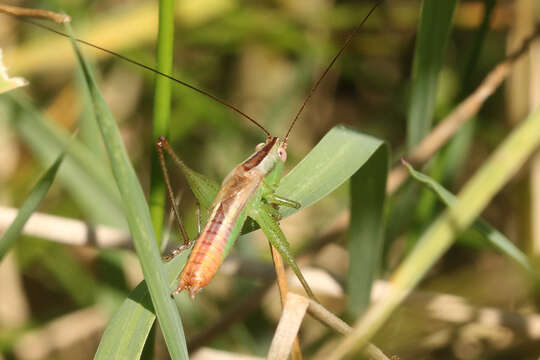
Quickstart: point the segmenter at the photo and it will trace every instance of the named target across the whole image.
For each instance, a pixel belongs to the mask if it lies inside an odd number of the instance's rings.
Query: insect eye
[[[265,143],[258,143],[260,144],[256,145],[255,150],[257,152],[263,149],[265,145]]]
[[[278,152],[278,154],[282,162],[285,162],[287,158],[287,154],[285,150],[281,149],[279,149]]]

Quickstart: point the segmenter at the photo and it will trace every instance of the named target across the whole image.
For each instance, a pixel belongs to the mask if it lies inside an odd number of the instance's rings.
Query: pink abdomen
[[[208,284],[215,274],[223,261],[223,256],[227,241],[232,229],[232,225],[224,222],[224,215],[221,206],[220,206],[213,217],[209,220],[198,239],[181,274],[178,287],[174,293],[178,293],[185,289],[188,289],[192,298],[199,291]]]

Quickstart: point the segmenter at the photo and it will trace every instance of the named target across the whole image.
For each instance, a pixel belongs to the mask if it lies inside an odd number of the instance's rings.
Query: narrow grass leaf
[[[336,126],[329,131],[320,141],[281,181],[276,191],[277,195],[299,202],[302,206],[298,209],[280,207],[280,214],[285,217],[309,206],[324,197],[337,188],[354,175],[384,144],[382,140],[363,134],[343,126]]]
[[[53,242],[41,242],[40,246],[43,246],[42,256],[36,259],[43,267],[66,292],[76,304],[80,308],[93,305],[95,301],[95,296],[97,288],[92,273],[85,264],[81,263],[80,259],[75,256],[69,247]]]
[[[79,132],[78,137],[90,151],[94,158],[98,159],[101,161],[103,172],[107,172],[108,184],[113,185],[117,197],[119,200],[119,195],[111,173],[106,165],[109,163],[99,128],[96,120],[91,98],[82,73],[78,67],[76,73],[77,91],[82,104],[82,112],[79,116],[78,124],[79,128]]]
[[[529,262],[527,256],[522,252],[505,236],[482,219],[476,219],[473,224],[473,229],[483,236],[486,242],[531,273],[533,272],[533,267]],[[428,176],[416,170],[408,163],[402,160],[403,163],[407,168],[412,177],[427,186],[449,207],[453,206],[456,201],[456,197],[441,185]]]
[[[120,133],[115,121],[99,91],[90,71],[76,44],[72,39],[73,48],[86,79],[93,102],[98,122],[107,150],[113,171],[124,205],[130,230],[135,247],[150,294],[170,355],[172,359],[188,359],[188,354],[181,320],[175,304],[170,295],[170,290],[157,245],[148,207],[141,187],[123,144]],[[68,27],[68,31],[72,30]]]
[[[63,151],[38,181],[20,208],[15,219],[6,231],[0,240],[0,261],[19,237],[24,226],[32,214],[38,207],[48,191],[53,182],[59,167],[64,157]]]
[[[416,44],[413,67],[413,76],[408,114],[407,133],[407,144],[410,149],[420,142],[430,130],[436,101],[438,78],[442,65],[447,42],[450,32],[453,14],[458,0],[424,0],[422,8]]]
[[[174,54],[174,0],[159,0],[159,20],[157,46],[157,70],[166,74],[172,74]],[[165,187],[161,172],[158,155],[155,147],[152,153],[149,201],[152,220],[156,234],[156,239],[160,248],[165,206]],[[168,79],[161,76],[157,76],[155,82],[155,87],[153,117],[153,140],[155,143],[160,136],[168,136],[169,120],[171,116],[171,90],[172,82]]]
[[[97,157],[83,144],[76,140],[70,141],[67,132],[46,119],[25,97],[19,96],[8,96],[6,100],[11,100],[17,114],[13,117],[12,122],[24,141],[38,158],[44,163],[52,161],[58,152],[70,142],[70,146],[66,148],[67,154],[64,164],[58,174],[59,180],[67,187],[77,203],[91,221],[125,229],[126,224],[120,197],[112,175],[105,162]]]
[[[147,338],[156,317],[153,305],[148,290],[146,281],[143,281],[134,289],[116,312],[109,322],[103,335],[94,359],[139,359],[142,353]],[[187,252],[164,264],[168,285],[172,286],[176,283],[178,275],[184,264],[187,258]]]
[[[349,257],[348,282],[348,309],[353,315],[357,316],[361,314],[369,304],[372,284],[379,272],[381,267],[384,241],[384,214],[386,194],[386,182],[389,165],[389,153],[387,145],[381,144],[365,164],[352,176],[350,184],[351,208],[350,223],[347,238]]]
[[[391,314],[435,263],[451,245],[455,237],[470,226],[491,199],[524,163],[540,143],[540,108],[537,108],[511,133],[460,192],[453,206],[440,215],[430,227],[423,233],[416,246],[410,254],[392,275],[390,289],[383,299],[371,306],[355,325],[352,333],[340,342],[328,358],[333,360],[342,358],[347,355],[364,347],[372,336],[379,330]]]
[[[386,180],[388,170],[389,156],[388,148],[382,140],[360,133],[342,126],[337,126],[327,133],[324,137],[300,163],[283,178],[276,192],[280,196],[300,202],[302,209],[321,199],[346,181],[351,178],[351,215],[349,231],[347,235],[350,261],[348,280],[349,310],[355,314],[359,314],[369,302],[369,296],[372,282],[380,267],[383,243],[383,216]],[[296,209],[281,207],[280,214],[284,217],[296,212]]]

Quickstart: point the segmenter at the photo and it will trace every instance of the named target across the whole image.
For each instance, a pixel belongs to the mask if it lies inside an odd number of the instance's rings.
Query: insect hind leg
[[[172,151],[165,137],[161,136],[158,140],[156,144],[157,149],[161,168],[165,183],[167,191],[167,195],[171,204],[176,220],[178,227],[179,232],[183,239],[183,243],[179,247],[175,249],[168,255],[164,257],[165,262],[170,260],[187,249],[192,245],[193,241],[191,241],[185,229],[178,210],[174,197],[170,180],[166,166],[164,157],[163,148],[165,148],[168,152]]]
[[[162,259],[166,262],[168,262],[177,256],[181,254],[186,250],[190,248],[194,242],[195,241],[192,241],[188,243],[184,243],[175,248],[174,248],[170,251],[168,255],[163,256]]]
[[[266,181],[262,181],[263,192],[262,197],[270,204],[276,207],[279,206],[284,206],[293,208],[298,209],[302,206],[300,203],[290,199],[281,196],[276,194],[277,185],[269,183]]]

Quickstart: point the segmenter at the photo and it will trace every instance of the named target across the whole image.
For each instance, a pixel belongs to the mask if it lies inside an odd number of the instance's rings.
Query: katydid
[[[276,195],[273,190],[277,186],[277,182],[267,186],[264,179],[276,168],[277,163],[284,163],[287,158],[287,146],[290,133],[312,95],[332,66],[350,42],[353,36],[359,29],[378,5],[377,3],[364,18],[360,25],[349,37],[314,85],[295,116],[284,138],[270,136],[269,132],[256,121],[248,117],[248,119],[264,131],[267,137],[265,142],[257,145],[253,154],[243,162],[235,167],[225,178],[210,210],[211,214],[204,228],[198,237],[180,277],[177,289],[172,293],[176,294],[187,288],[191,298],[211,281],[240,233],[242,227],[248,216],[257,222],[271,243],[290,266],[309,296],[315,300],[313,292],[298,267],[291,254],[289,246],[275,218],[271,214],[276,214],[274,206],[280,205],[300,207],[294,200],[283,199]],[[163,135],[157,142],[157,147],[170,201],[176,216],[184,242],[181,246],[173,251],[172,256],[177,255],[192,244],[183,227],[174,200],[164,161],[163,147],[177,162],[181,162]],[[244,113],[239,112],[242,116],[247,117]],[[228,106],[235,110],[234,106]]]
[[[272,244],[289,265],[310,297],[315,299],[313,292],[303,276],[292,255],[287,241],[279,225],[279,216],[276,208],[280,206],[301,207],[293,200],[282,198],[273,191],[277,187],[281,175],[282,165],[286,160],[289,135],[304,109],[321,82],[356,34],[379,4],[379,1],[371,9],[358,26],[348,37],[344,44],[333,58],[311,89],[291,123],[284,138],[273,136],[258,122],[234,106],[201,89],[119,54],[79,39],[75,40],[113,55],[165,77],[202,94],[228,107],[250,121],[263,130],[266,136],[266,141],[256,146],[254,153],[246,160],[234,168],[225,178],[210,209],[210,215],[206,224],[195,241],[190,240],[182,224],[174,199],[171,184],[166,170],[163,149],[181,166],[185,166],[163,136],[158,139],[157,146],[169,198],[184,242],[181,246],[173,251],[169,259],[187,249],[195,242],[195,245],[181,274],[175,294],[187,289],[191,298],[211,281],[237,238],[248,216],[258,224]],[[68,36],[47,26],[29,21],[33,24],[64,36]]]

